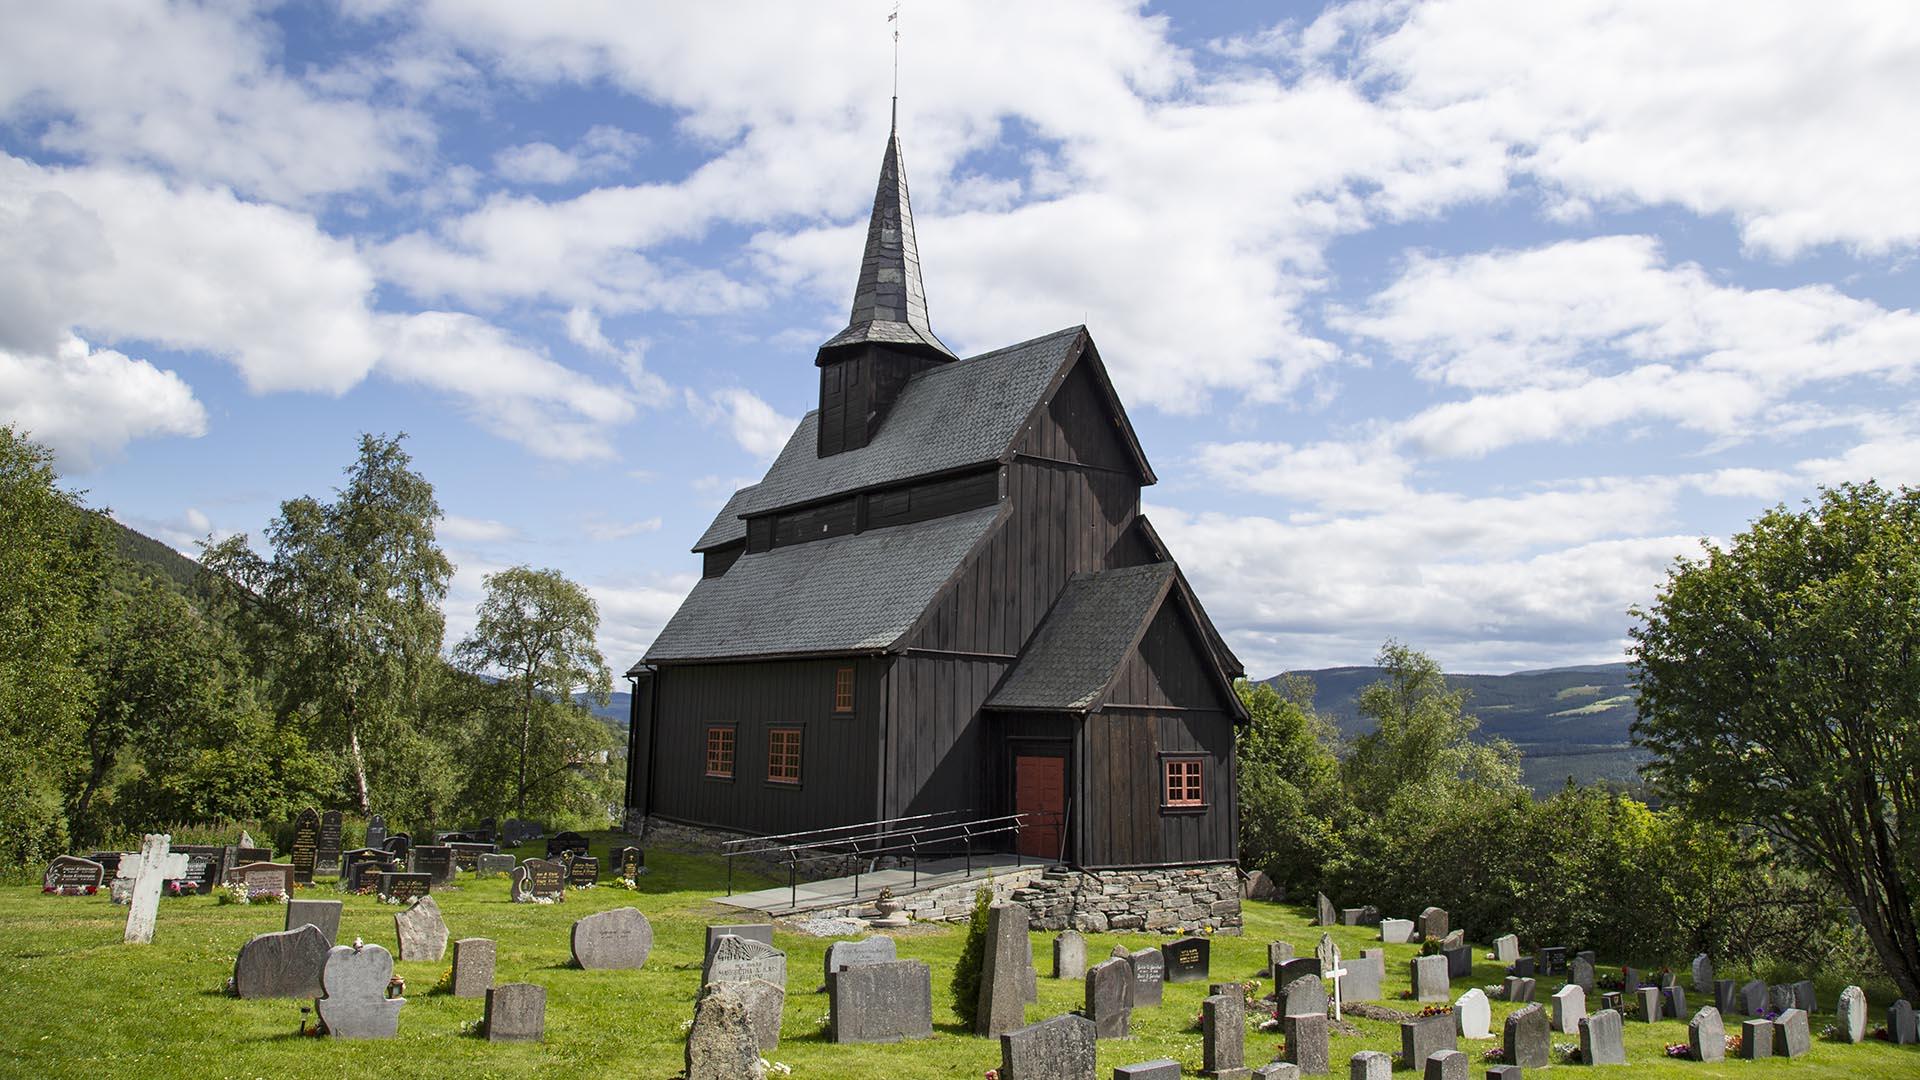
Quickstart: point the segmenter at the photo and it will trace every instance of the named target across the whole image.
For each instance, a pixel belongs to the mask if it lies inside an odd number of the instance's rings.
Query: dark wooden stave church
[[[1017,849],[1085,869],[1198,866],[1237,859],[1233,729],[1247,718],[1231,682],[1243,672],[1139,506],[1140,489],[1156,480],[1086,328],[1074,327],[971,358],[957,359],[930,329],[896,128],[887,144],[849,325],[818,349],[820,408],[807,414],[761,482],[734,494],[696,545],[704,575],[630,676],[635,684],[627,799],[630,828],[655,820],[749,834],[775,834],[947,811],[1032,815]]]

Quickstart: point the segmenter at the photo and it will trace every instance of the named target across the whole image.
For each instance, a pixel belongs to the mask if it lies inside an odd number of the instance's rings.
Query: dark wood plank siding
[[[775,548],[854,533],[857,523],[857,501],[853,496],[770,516],[773,521],[767,539],[770,548]]]
[[[973,810],[983,817],[1000,812],[991,778],[982,767],[991,756],[992,736],[980,706],[1005,672],[1007,664],[950,657],[908,655],[894,660],[887,682],[887,707],[893,719],[885,738],[886,802],[884,816],[893,817],[947,810]]]
[[[658,703],[649,812],[680,821],[758,833],[777,833],[871,820],[879,785],[879,750],[885,705],[882,693],[886,660],[821,660],[661,667],[653,680]],[[801,782],[798,786],[768,783],[766,779],[768,728],[795,726],[803,728]],[[706,732],[711,725],[735,725],[735,777],[728,782],[704,777]],[[847,664],[856,668],[855,710],[851,716],[834,714],[834,672]]]
[[[703,552],[703,578],[721,577],[746,550],[746,543],[741,541]]]
[[[865,496],[866,502],[865,521],[861,528],[880,528],[929,520],[993,504],[998,498],[998,471],[989,469],[872,492]]]
[[[1206,711],[1156,712],[1115,709],[1089,716],[1084,723],[1085,771],[1090,784],[1100,784],[1089,796],[1084,826],[1082,864],[1089,866],[1161,865],[1226,861],[1236,858],[1232,760],[1233,722],[1226,713]],[[1162,807],[1162,759],[1169,752],[1202,758],[1207,807],[1203,812],[1168,810]]]
[[[1123,664],[1108,702],[1144,706],[1168,706],[1226,712],[1231,706],[1222,699],[1220,685],[1208,665],[1205,640],[1178,605],[1170,600],[1162,605],[1137,648]]]

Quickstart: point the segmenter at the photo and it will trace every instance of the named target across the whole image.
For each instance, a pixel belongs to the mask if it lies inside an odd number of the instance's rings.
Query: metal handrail
[[[948,810],[827,828],[797,831],[789,833],[754,836],[722,842],[723,852],[738,845],[759,844],[770,844],[770,848],[778,848],[785,845],[772,844],[773,841],[788,840],[798,837],[817,837],[824,838],[830,834],[861,829],[883,829],[905,822],[926,820],[932,818],[954,816],[972,812],[968,810]],[[761,849],[747,849],[736,852],[740,854],[748,854]]]
[[[803,864],[850,856],[870,862],[879,856],[905,850],[911,854],[914,887],[918,885],[919,860],[923,844],[959,840],[965,844],[967,873],[971,875],[974,838],[1018,832],[1036,815],[1018,813],[982,819],[928,823],[902,830],[893,827],[903,823],[953,817],[970,811],[944,811],[874,822],[724,842],[722,853],[728,867],[728,895],[733,895],[733,861],[739,856],[776,854],[789,868],[790,906],[797,906],[797,869]],[[861,872],[856,862],[853,895],[859,897]],[[803,842],[780,844],[775,841],[808,837]],[[858,835],[833,837],[857,829],[869,830]]]

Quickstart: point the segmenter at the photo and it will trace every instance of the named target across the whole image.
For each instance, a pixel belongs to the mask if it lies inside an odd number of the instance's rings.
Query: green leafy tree
[[[1310,680],[1288,675],[1279,689],[1267,683],[1240,682],[1235,686],[1250,715],[1250,722],[1237,729],[1236,742],[1241,864],[1264,870],[1276,883],[1292,890],[1319,886],[1321,868],[1337,856],[1340,840],[1333,824],[1341,796],[1335,729],[1312,710],[1313,688]]]
[[[1464,786],[1504,797],[1519,789],[1518,752],[1505,740],[1473,741],[1479,720],[1466,711],[1467,691],[1447,686],[1439,665],[1427,655],[1390,639],[1375,660],[1383,670],[1382,678],[1362,690],[1356,705],[1361,716],[1373,722],[1372,730],[1356,739],[1342,769],[1348,793],[1359,810],[1382,814],[1395,799],[1418,797],[1430,801],[1448,797]]]
[[[1765,834],[1819,873],[1847,898],[1902,996],[1920,998],[1920,761],[1920,491],[1865,483],[1826,490],[1804,513],[1773,508],[1724,548],[1708,543],[1698,558],[1680,560],[1632,633],[1640,683],[1635,737],[1655,755],[1647,771],[1669,800]]]
[[[436,542],[435,524],[441,513],[430,483],[413,469],[399,437],[362,436],[357,460],[347,471],[347,483],[331,503],[305,496],[285,502],[267,532],[270,556],[256,555],[243,534],[206,548],[202,560],[262,671],[271,679],[281,716],[310,716],[319,737],[346,757],[354,804],[366,814],[376,797],[389,809],[410,797],[428,777],[421,770],[440,767],[415,730],[422,689],[440,662],[445,622],[441,607],[453,569]]]
[[[561,772],[606,748],[606,732],[573,702],[576,689],[586,692],[597,704],[607,704],[612,679],[596,643],[599,620],[597,606],[585,590],[556,571],[519,566],[488,575],[476,627],[457,647],[455,657],[470,671],[495,674],[514,703],[511,728],[506,732],[513,750],[514,782],[513,805],[522,817],[527,813],[530,788],[544,781],[559,781]]]

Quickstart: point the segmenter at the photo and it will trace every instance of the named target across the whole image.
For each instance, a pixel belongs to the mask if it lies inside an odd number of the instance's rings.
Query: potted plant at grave
[[[876,896],[874,903],[875,910],[883,917],[891,916],[900,910],[902,906],[901,902],[897,900],[889,887],[883,887]]]

